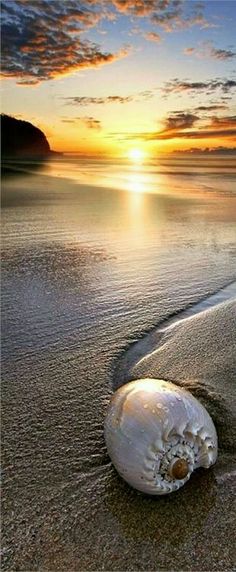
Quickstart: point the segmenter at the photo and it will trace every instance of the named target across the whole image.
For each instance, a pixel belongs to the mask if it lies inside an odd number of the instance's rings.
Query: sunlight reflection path
[[[133,193],[141,193],[150,192],[150,190],[153,190],[154,184],[156,187],[157,179],[153,177],[151,173],[146,171],[145,169],[140,170],[140,167],[132,166],[129,170],[125,175],[124,180],[124,188],[129,191]]]

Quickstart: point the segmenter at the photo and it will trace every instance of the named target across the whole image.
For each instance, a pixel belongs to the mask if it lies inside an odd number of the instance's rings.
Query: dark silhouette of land
[[[40,159],[46,157],[51,154],[50,146],[44,133],[38,128],[29,122],[16,119],[7,115],[1,114],[1,147],[3,160],[7,158],[16,158],[21,159],[32,158],[36,158]]]
[[[2,160],[1,165],[1,171],[2,175],[7,176],[13,175],[26,170],[29,166],[34,170],[39,168],[45,161],[53,156],[61,155],[63,154],[51,150],[50,146],[44,133],[28,121],[20,120],[10,116],[3,114],[1,116],[1,156]]]

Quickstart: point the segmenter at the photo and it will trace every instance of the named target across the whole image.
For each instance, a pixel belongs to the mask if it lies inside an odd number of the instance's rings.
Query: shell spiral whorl
[[[199,467],[207,468],[215,462],[217,457],[217,435],[212,419],[204,407],[188,392],[170,382],[152,379],[145,379],[131,382],[118,389],[112,398],[108,411],[105,423],[105,438],[109,455],[119,474],[132,486],[140,491],[155,495],[166,494],[179,489],[190,477],[192,472]]]

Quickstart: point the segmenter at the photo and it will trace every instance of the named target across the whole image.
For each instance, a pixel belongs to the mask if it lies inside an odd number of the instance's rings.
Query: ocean
[[[236,281],[236,170],[234,157],[182,157],[160,158],[148,164],[132,165],[126,161],[98,160],[62,155],[37,168],[33,164],[4,176],[2,186],[2,384],[4,481],[3,508],[3,559],[8,570],[103,570],[192,569],[191,554],[195,551],[199,566],[207,565],[209,569],[224,569],[230,564],[229,543],[217,553],[217,540],[220,536],[220,516],[227,509],[228,520],[231,508],[230,485],[217,485],[213,472],[193,478],[183,490],[173,495],[175,500],[146,498],[132,490],[117,476],[107,455],[103,434],[104,415],[115,385],[116,368],[131,345],[138,344],[163,323],[195,306],[229,287]],[[194,367],[194,376],[204,382],[201,372],[201,355],[204,351],[200,342],[200,353]],[[186,362],[181,369],[181,352],[176,369],[176,380],[186,378]],[[176,521],[184,506],[188,522],[179,523],[181,532],[177,535]],[[227,468],[230,474],[229,449],[226,453],[227,463],[221,463],[221,476]],[[166,524],[166,513],[169,509],[171,518]],[[217,490],[219,486],[223,486],[222,498]],[[218,523],[218,529],[213,531],[213,522]],[[213,552],[208,550],[210,536]],[[215,322],[219,331],[220,316]],[[161,354],[161,370],[165,373]],[[207,347],[212,343],[208,334]]]

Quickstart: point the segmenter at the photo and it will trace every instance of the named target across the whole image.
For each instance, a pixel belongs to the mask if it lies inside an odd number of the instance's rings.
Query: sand
[[[142,195],[80,186],[62,178],[30,175],[22,179],[12,178],[5,190],[7,199],[3,213],[3,278],[2,413],[2,452],[4,485],[2,498],[3,550],[2,568],[9,571],[162,570],[231,570],[234,566],[234,486],[235,454],[233,440],[235,433],[235,356],[233,352],[235,321],[232,302],[214,308],[207,314],[194,315],[167,334],[159,331],[160,324],[164,331],[169,317],[196,303],[235,279],[235,200],[223,194],[223,200],[199,197],[192,199],[167,195]],[[116,385],[130,377],[148,373],[171,379],[193,391],[211,411],[218,429],[220,440],[219,461],[212,470],[197,472],[183,489],[165,498],[150,498],[136,492],[121,480],[112,466],[105,447],[103,428],[108,403]],[[130,363],[130,348],[135,348],[135,359]],[[184,191],[189,185],[183,177],[180,183]],[[224,175],[216,183],[224,189]]]
[[[23,475],[18,486],[16,498],[7,497],[6,508],[8,513],[17,509],[17,503],[23,499],[20,522],[12,523],[12,530],[8,530],[14,542],[14,546],[8,545],[10,558],[6,570],[85,570],[143,570],[194,571],[233,570],[235,562],[235,414],[235,344],[236,302],[229,301],[176,324],[171,330],[164,334],[156,349],[131,366],[130,372],[126,367],[123,376],[131,377],[152,376],[170,379],[188,389],[202,401],[213,416],[219,435],[219,460],[211,470],[198,470],[183,488],[176,493],[163,498],[152,498],[136,492],[121,480],[113,468],[106,453],[101,424],[97,430],[97,459],[91,457],[91,466],[83,458],[80,471],[78,461],[74,460],[74,473],[71,477],[64,462],[64,480],[60,482],[60,472],[49,481],[50,467],[55,461],[59,467],[53,447],[50,461],[46,452],[38,460],[38,476],[35,471],[35,457],[32,467],[29,460],[29,480],[24,482],[26,474],[24,466],[19,472],[18,479]],[[123,355],[117,364],[114,386],[117,382],[119,369],[121,375]],[[64,433],[65,459],[70,453],[70,446]],[[92,417],[96,418],[97,400],[92,404]],[[60,413],[58,409],[58,428],[60,425]],[[84,440],[84,455],[88,456]],[[69,408],[73,416],[72,403]]]
[[[129,357],[128,351],[123,364],[123,358],[117,368],[115,385],[119,386],[121,378],[123,383],[129,380],[149,377],[170,380],[188,390],[203,403],[212,417],[217,428],[221,455],[235,453],[236,433],[236,302],[232,300],[183,320],[178,320],[172,325],[166,328],[160,328],[155,332],[146,337],[144,351],[142,342],[133,347]],[[145,353],[140,358],[140,346]]]
[[[234,540],[236,530],[234,512],[235,508],[236,428],[236,300],[231,300],[189,318],[178,320],[166,329],[164,324],[128,350],[126,355],[122,356],[117,366],[114,388],[130,380],[149,377],[170,380],[188,390],[200,400],[212,416],[217,429],[219,441],[219,456],[216,465],[209,471],[201,470],[196,472],[184,489],[163,499],[151,500],[136,498],[136,510],[131,509],[128,503],[125,509],[124,525],[141,539],[145,529],[145,536],[152,544],[147,561],[147,569],[155,569],[155,550],[158,550],[157,569],[192,570],[232,570],[235,563],[235,551]]]

